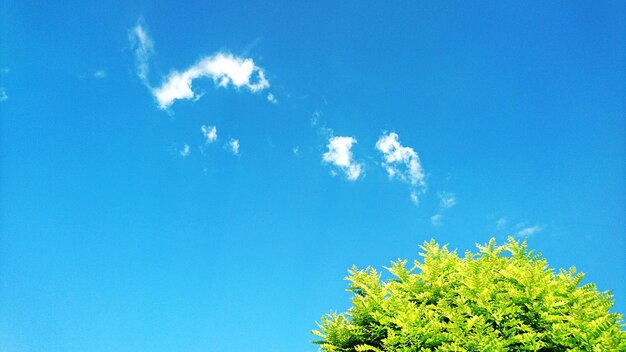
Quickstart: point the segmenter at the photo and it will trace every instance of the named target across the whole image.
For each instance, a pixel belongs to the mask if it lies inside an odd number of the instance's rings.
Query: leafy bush
[[[464,257],[459,257],[456,252],[440,246],[432,240],[421,245],[423,262],[415,261],[412,268],[407,268],[407,260],[397,260],[387,269],[395,277],[381,283],[381,274],[371,267],[361,271],[354,267],[348,272],[349,291],[353,293],[352,306],[347,313],[332,313],[322,317],[319,329],[312,332],[322,340],[313,342],[320,345],[322,351],[572,351],[626,351],[626,332],[622,330],[621,315],[609,312],[613,302],[609,292],[598,292],[594,284],[580,285],[584,275],[572,268],[568,271],[561,269],[558,275],[549,268],[546,260],[528,250],[525,242],[520,243],[511,238],[504,246],[497,246],[494,238],[485,246],[478,245],[479,253],[466,252]]]

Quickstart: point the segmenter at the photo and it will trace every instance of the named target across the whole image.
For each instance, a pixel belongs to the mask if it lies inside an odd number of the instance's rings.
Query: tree
[[[520,243],[511,237],[505,245],[497,246],[494,238],[485,246],[478,245],[478,253],[466,252],[463,258],[432,240],[421,245],[423,261],[417,261],[408,269],[406,259],[393,262],[388,270],[394,277],[381,283],[381,274],[373,268],[362,270],[352,267],[346,280],[350,282],[348,291],[353,292],[352,307],[345,313],[324,315],[318,329],[312,332],[322,339],[313,343],[321,345],[321,351],[572,351],[626,351],[626,332],[620,314],[608,312],[613,304],[611,293],[598,291],[593,283],[582,285],[583,273],[576,273],[575,267],[555,273],[541,256],[527,250],[526,242]]]

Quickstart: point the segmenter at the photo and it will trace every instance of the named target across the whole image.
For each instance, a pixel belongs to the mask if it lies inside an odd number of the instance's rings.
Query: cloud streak
[[[150,85],[148,80],[149,68],[149,59],[154,53],[154,46],[152,40],[149,36],[146,29],[141,24],[137,24],[131,31],[129,34],[129,40],[135,56],[136,73],[143,83],[150,88]]]
[[[213,56],[205,57],[184,71],[180,72],[174,71],[169,74],[160,87],[151,90],[156,99],[160,108],[164,110],[171,106],[176,100],[185,99],[193,99],[199,97],[194,92],[192,86],[193,81],[199,78],[211,78],[216,86],[221,87],[233,86],[237,88],[245,87],[252,92],[258,92],[269,87],[269,83],[265,77],[264,71],[256,65],[252,59],[236,57],[231,54],[219,53]]]
[[[364,165],[355,161],[351,150],[353,145],[357,143],[356,139],[352,137],[340,136],[330,138],[327,145],[328,151],[324,153],[322,159],[324,163],[332,164],[342,170],[348,180],[353,181],[357,180],[361,175],[364,169]]]
[[[542,231],[544,227],[539,225],[534,225],[536,226],[531,226],[523,228],[516,233],[518,237],[528,237]]]

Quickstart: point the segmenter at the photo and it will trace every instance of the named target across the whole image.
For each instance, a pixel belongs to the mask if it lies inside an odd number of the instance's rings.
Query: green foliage
[[[479,253],[466,252],[463,258],[432,240],[421,245],[423,261],[415,261],[413,267],[407,268],[407,260],[394,261],[388,269],[394,278],[381,283],[381,274],[371,267],[361,271],[354,266],[346,279],[350,282],[348,291],[353,293],[352,306],[347,313],[324,315],[318,329],[312,332],[322,340],[313,342],[320,345],[322,351],[585,351],[626,351],[626,332],[622,330],[621,315],[608,312],[614,301],[608,292],[598,292],[594,284],[580,285],[584,275],[573,268],[555,273],[548,266],[546,260],[528,250],[525,242],[520,243],[511,238],[504,246],[497,246],[494,238],[485,246],[478,245]]]

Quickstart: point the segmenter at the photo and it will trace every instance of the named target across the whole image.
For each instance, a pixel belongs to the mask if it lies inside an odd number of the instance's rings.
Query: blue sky
[[[0,8],[0,351],[316,351],[310,331],[323,313],[349,307],[344,276],[351,265],[381,267],[398,258],[417,259],[418,245],[432,238],[463,251],[494,237],[503,242],[508,235],[524,238],[556,268],[575,266],[602,290],[614,290],[616,311],[626,313],[626,236],[625,7],[623,2],[494,2],[477,5],[461,2],[386,2],[370,6],[359,2],[151,2],[77,1],[53,2],[5,0]]]

